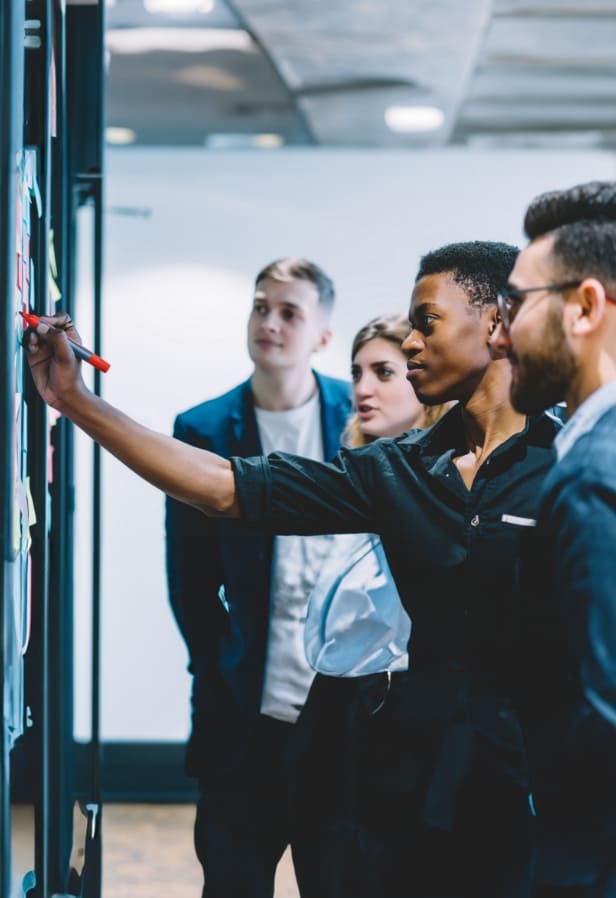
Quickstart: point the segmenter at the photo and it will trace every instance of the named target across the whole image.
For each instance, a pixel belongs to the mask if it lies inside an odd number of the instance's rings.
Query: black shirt
[[[267,458],[232,459],[242,518],[275,533],[374,532],[380,534],[402,600],[412,619],[409,671],[394,675],[385,713],[394,724],[392,742],[400,756],[398,786],[407,783],[403,806],[412,824],[445,831],[480,832],[487,819],[509,833],[504,841],[527,846],[519,855],[528,864],[530,813],[525,746],[515,706],[525,655],[521,634],[523,617],[518,568],[528,540],[532,540],[541,482],[556,456],[551,444],[561,422],[547,413],[527,420],[525,428],[493,451],[480,467],[469,491],[452,460],[467,451],[461,410],[457,405],[428,431],[413,431],[397,439],[380,440],[356,450],[341,450],[330,465],[276,452]]]
[[[232,458],[242,518],[281,535],[347,532],[374,532],[380,534],[401,598],[412,619],[411,666],[414,671],[450,667],[463,668],[474,680],[478,678],[488,690],[505,688],[513,665],[519,662],[519,597],[516,584],[519,561],[526,540],[532,538],[541,482],[555,458],[552,441],[561,423],[548,412],[527,420],[526,428],[495,449],[480,467],[469,491],[451,459],[467,451],[460,407],[456,406],[428,431],[413,431],[396,439],[382,439],[359,449],[340,451],[332,463],[322,463],[278,452],[266,457]]]

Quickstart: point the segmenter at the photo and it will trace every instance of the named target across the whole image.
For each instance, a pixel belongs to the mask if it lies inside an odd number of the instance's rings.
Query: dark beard
[[[566,392],[576,372],[576,359],[566,341],[559,310],[555,310],[547,319],[541,342],[533,354],[518,360],[510,387],[510,396],[512,404],[517,411],[530,415],[535,414],[560,402],[565,398]]]

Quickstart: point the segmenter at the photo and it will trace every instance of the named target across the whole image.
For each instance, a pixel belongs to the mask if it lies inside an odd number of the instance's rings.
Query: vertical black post
[[[68,6],[67,11],[67,40],[68,60],[67,73],[70,167],[76,205],[92,204],[94,209],[93,260],[93,349],[100,353],[101,337],[103,257],[103,158],[105,91],[104,16],[105,4],[100,2],[94,6]],[[88,780],[85,790],[85,804],[88,811],[88,835],[86,843],[86,861],[82,879],[82,898],[100,898],[102,863],[102,814],[100,712],[101,558],[102,505],[101,488],[101,451],[98,445],[93,445],[92,522],[92,566],[91,575],[92,611],[91,731],[88,758]],[[93,373],[94,392],[100,395],[102,375],[96,369]]]
[[[93,447],[93,485],[92,570],[92,670],[91,693],[92,722],[91,727],[91,789],[89,857],[90,875],[86,877],[87,889],[83,898],[99,898],[102,873],[102,797],[101,780],[102,752],[100,728],[101,593],[102,496],[101,491],[102,460],[100,447],[96,442]],[[94,181],[92,188],[94,201],[94,351],[100,355],[101,347],[102,226],[102,184],[100,178]],[[94,370],[94,391],[99,396],[101,389],[101,371]]]
[[[29,651],[31,668],[29,672],[34,744],[35,798],[35,863],[36,883],[34,891],[35,898],[47,898],[51,894],[50,818],[52,806],[51,796],[50,741],[50,680],[49,675],[50,645],[49,562],[48,542],[49,514],[47,464],[49,447],[48,428],[48,409],[36,396],[32,384],[28,379],[29,434],[29,472],[33,504],[37,511],[37,522],[32,531],[32,637]],[[28,17],[39,23],[40,46],[27,49],[25,92],[25,120],[24,143],[36,148],[39,162],[37,176],[41,197],[41,215],[33,221],[31,239],[32,256],[35,260],[35,280],[34,307],[38,314],[48,314],[49,278],[49,234],[51,226],[51,67],[53,63],[53,0],[28,0]]]
[[[17,155],[22,143],[23,59],[24,11],[21,3],[3,3],[0,7],[0,81],[3,91],[3,101],[0,108],[0,361],[2,375],[0,379],[0,702],[0,714],[2,721],[0,744],[0,894],[9,896],[11,887],[11,852],[10,767],[8,733],[5,721],[5,623],[13,585],[9,573],[9,563],[12,557],[12,522],[14,465],[12,448],[15,383],[14,358],[14,336],[15,330],[13,300],[16,274],[15,233]]]
[[[67,891],[69,865],[73,838],[73,822],[72,817],[74,786],[73,765],[73,559],[74,543],[73,520],[73,429],[66,419],[60,418],[51,431],[53,481],[51,487],[51,525],[49,545],[50,565],[50,650],[49,654],[50,700],[50,768],[53,773],[50,784],[49,850],[50,858],[50,886],[53,894]],[[62,309],[72,312],[72,297],[70,293],[69,259],[74,247],[70,246],[71,189],[68,171],[66,73],[66,25],[64,5],[56,2],[53,25],[56,93],[56,117],[51,159],[51,212],[54,252],[57,272],[56,279]]]
[[[88,890],[86,898],[99,898],[102,873],[102,789],[101,784],[102,750],[100,728],[101,592],[102,499],[102,462],[100,445],[94,443],[93,481],[93,552],[92,590],[93,600],[92,652],[92,796],[97,815],[93,846],[99,874],[98,888]],[[101,354],[102,332],[103,233],[103,163],[105,98],[104,3],[99,3],[95,40],[97,48],[96,58],[99,65],[96,102],[98,129],[96,136],[96,164],[92,186],[94,201],[94,269],[93,273],[94,321],[94,352]],[[94,391],[98,396],[101,392],[101,371],[94,369]]]

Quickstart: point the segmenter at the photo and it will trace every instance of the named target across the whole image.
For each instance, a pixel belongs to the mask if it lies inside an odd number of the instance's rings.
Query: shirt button
[[[480,519],[478,515],[474,515],[470,522],[470,523],[472,527],[476,527],[480,524]]]

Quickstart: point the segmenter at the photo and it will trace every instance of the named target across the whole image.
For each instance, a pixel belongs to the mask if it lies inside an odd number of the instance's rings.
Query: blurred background
[[[523,244],[523,211],[536,193],[593,179],[616,178],[616,0],[154,0],[25,0],[0,8],[0,62],[13,117],[0,125],[4,172],[0,233],[3,266],[14,220],[16,157],[23,184],[29,146],[42,195],[32,252],[42,277],[33,307],[44,313],[49,302],[70,308],[86,345],[96,345],[113,366],[96,386],[106,398],[150,427],[170,434],[175,414],[236,384],[252,370],[244,339],[255,274],[269,261],[287,255],[307,256],[331,274],[337,290],[332,343],[317,361],[323,373],[348,377],[350,343],[357,329],[376,314],[406,311],[420,255],[450,240],[494,239]],[[38,871],[37,898],[59,894],[60,869],[76,837],[70,809],[73,793],[89,806],[89,825],[106,803],[106,898],[155,894],[195,895],[199,878],[190,844],[195,785],[181,770],[190,717],[187,655],[169,610],[164,573],[164,498],[76,433],[70,437],[70,471],[65,528],[47,508],[47,483],[34,493],[43,545],[33,529],[34,627],[26,667],[24,713],[1,755],[3,782],[14,798],[13,818],[0,814],[0,859],[7,861],[13,836],[12,897],[27,894],[26,870]],[[44,612],[38,617],[37,571],[55,563],[54,533],[63,533],[65,581],[41,599]],[[2,412],[7,433],[14,424],[13,390],[8,388]],[[277,896],[296,895],[287,858]],[[50,231],[55,232],[57,294],[51,284]],[[15,271],[8,264],[0,270],[7,295],[14,290]],[[21,555],[21,596],[26,604],[28,548]],[[179,836],[174,872],[161,850]],[[139,837],[130,808],[149,806]],[[3,597],[13,589],[13,569],[5,566]],[[20,394],[20,358],[11,385]],[[96,897],[97,846],[90,892]],[[55,684],[61,691],[48,703],[46,690]],[[56,463],[65,457],[62,441],[55,448]],[[58,628],[53,645],[40,635]]]
[[[104,384],[105,395],[151,426],[170,433],[174,414],[239,382],[251,369],[244,342],[253,277],[268,261],[287,254],[308,256],[329,271],[337,287],[333,343],[317,361],[326,373],[348,377],[350,341],[357,328],[378,313],[406,310],[420,254],[451,240],[496,239],[521,243],[523,210],[536,193],[596,177],[613,178],[616,170],[616,3],[611,0],[466,0],[378,0],[117,0],[106,7],[106,176],[103,346],[114,365]],[[104,457],[102,736],[111,742],[181,743],[188,727],[188,684],[184,652],[167,607],[163,564],[162,497],[108,457]],[[78,697],[76,727],[87,727],[87,701]]]

